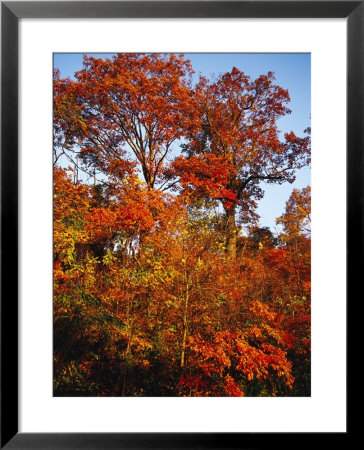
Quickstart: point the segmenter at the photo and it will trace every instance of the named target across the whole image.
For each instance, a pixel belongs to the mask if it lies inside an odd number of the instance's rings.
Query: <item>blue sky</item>
[[[293,113],[278,120],[278,127],[282,132],[293,131],[299,136],[303,136],[303,130],[310,126],[311,98],[311,59],[309,53],[276,53],[272,54],[256,53],[249,54],[245,53],[236,54],[228,53],[194,53],[185,55],[191,62],[197,79],[199,74],[207,76],[216,75],[230,71],[234,65],[251,77],[255,78],[270,71],[275,72],[276,83],[285,89],[288,89],[291,99],[289,106]],[[275,219],[283,213],[285,204],[294,188],[301,188],[310,184],[310,171],[307,167],[297,172],[297,180],[292,184],[286,183],[280,186],[263,184],[262,187],[265,191],[265,196],[259,203],[258,212],[261,217],[260,222],[261,226],[269,226],[272,230],[276,228]],[[54,67],[60,69],[61,76],[73,78],[74,72],[82,68],[82,53],[56,53],[54,57]],[[87,54],[100,58],[111,57],[111,54]]]

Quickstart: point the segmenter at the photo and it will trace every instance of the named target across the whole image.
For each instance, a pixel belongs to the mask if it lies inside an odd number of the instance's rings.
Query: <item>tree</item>
[[[288,237],[292,238],[299,235],[310,236],[311,228],[310,230],[311,220],[311,186],[300,189],[293,189],[293,190],[286,204],[285,213],[280,217],[276,219],[277,224],[282,224],[285,233]]]
[[[185,135],[186,122],[194,117],[194,99],[190,85],[192,70],[189,62],[172,54],[164,57],[158,54],[119,54],[110,60],[84,56],[84,68],[75,74],[76,81],[60,79],[59,73],[55,73],[55,127],[58,134],[64,134],[63,146],[78,152],[84,164],[100,171],[108,176],[113,175],[117,179],[125,177],[125,167],[130,159],[129,152],[133,154],[139,164],[147,186],[152,189],[161,179],[167,156],[171,149],[173,143]]]
[[[111,61],[85,57],[83,69],[76,74],[76,80],[63,80],[55,72],[54,197],[54,392],[56,396],[274,396],[309,395],[310,357],[310,238],[308,228],[310,213],[310,189],[294,190],[279,221],[284,231],[276,238],[268,228],[254,223],[256,201],[264,194],[259,183],[293,181],[295,169],[309,162],[309,139],[288,136],[281,141],[275,122],[287,109],[288,93],[272,83],[272,75],[263,76],[252,82],[236,69],[212,82],[202,79],[193,91],[189,83],[190,66],[182,57],[153,55],[117,55]],[[173,144],[184,137],[184,153],[168,168]],[[237,235],[237,221],[252,222],[247,236]],[[88,172],[93,182],[77,178],[78,166]],[[67,156],[74,165],[65,170],[61,156]]]
[[[240,209],[240,220],[248,222],[257,205],[256,201],[263,197],[263,192],[260,185],[261,181],[280,184],[287,181],[291,183],[295,180],[295,170],[310,163],[310,141],[308,136],[299,139],[293,132],[285,134],[282,141],[277,125],[277,119],[291,112],[286,105],[290,99],[287,91],[273,83],[274,75],[270,72],[266,75],[262,75],[253,81],[241,71],[234,67],[231,72],[226,73],[213,82],[202,78],[196,88],[196,95],[199,111],[199,122],[189,127],[188,143],[185,147],[186,158],[178,157],[174,168],[181,178],[181,183],[185,188],[195,190],[201,195],[213,197],[221,201],[225,212],[226,245],[227,253],[234,258],[236,254],[236,211]]]

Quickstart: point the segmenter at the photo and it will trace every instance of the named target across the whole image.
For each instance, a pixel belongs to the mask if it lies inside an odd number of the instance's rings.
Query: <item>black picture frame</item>
[[[347,310],[349,299],[354,300],[363,272],[363,264],[355,258],[359,250],[362,261],[363,239],[363,190],[364,98],[364,1],[110,1],[76,1],[68,2],[26,1],[1,1],[1,448],[18,449],[113,449],[170,448],[176,449],[195,448],[264,448],[274,446],[279,434],[280,447],[295,445],[294,443],[307,444],[312,437],[310,433],[272,433],[56,433],[18,433],[18,426],[18,225],[18,23],[21,18],[249,18],[347,18],[347,280]],[[341,446],[348,437],[350,429],[348,409],[346,433],[333,433],[336,443]],[[323,441],[328,445],[327,434],[315,433],[314,443]]]

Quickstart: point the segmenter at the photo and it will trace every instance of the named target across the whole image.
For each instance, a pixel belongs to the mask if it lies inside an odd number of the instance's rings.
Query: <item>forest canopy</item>
[[[289,92],[276,84],[271,71],[253,79],[234,66],[228,73],[193,81],[193,66],[182,54],[119,54],[105,59],[84,56],[83,67],[72,79],[61,77],[59,69],[54,74],[54,396],[310,396],[310,187],[294,189],[277,221],[281,231],[274,233],[259,223],[256,204],[264,197],[264,183],[293,183],[298,170],[310,164],[310,129],[303,130],[301,137],[292,132],[281,133],[276,122],[289,113]]]

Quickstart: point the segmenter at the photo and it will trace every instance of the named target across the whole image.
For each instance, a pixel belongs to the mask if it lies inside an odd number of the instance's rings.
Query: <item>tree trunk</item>
[[[229,209],[225,208],[225,244],[226,252],[229,257],[236,258],[237,231],[235,221],[235,205],[232,205]]]

